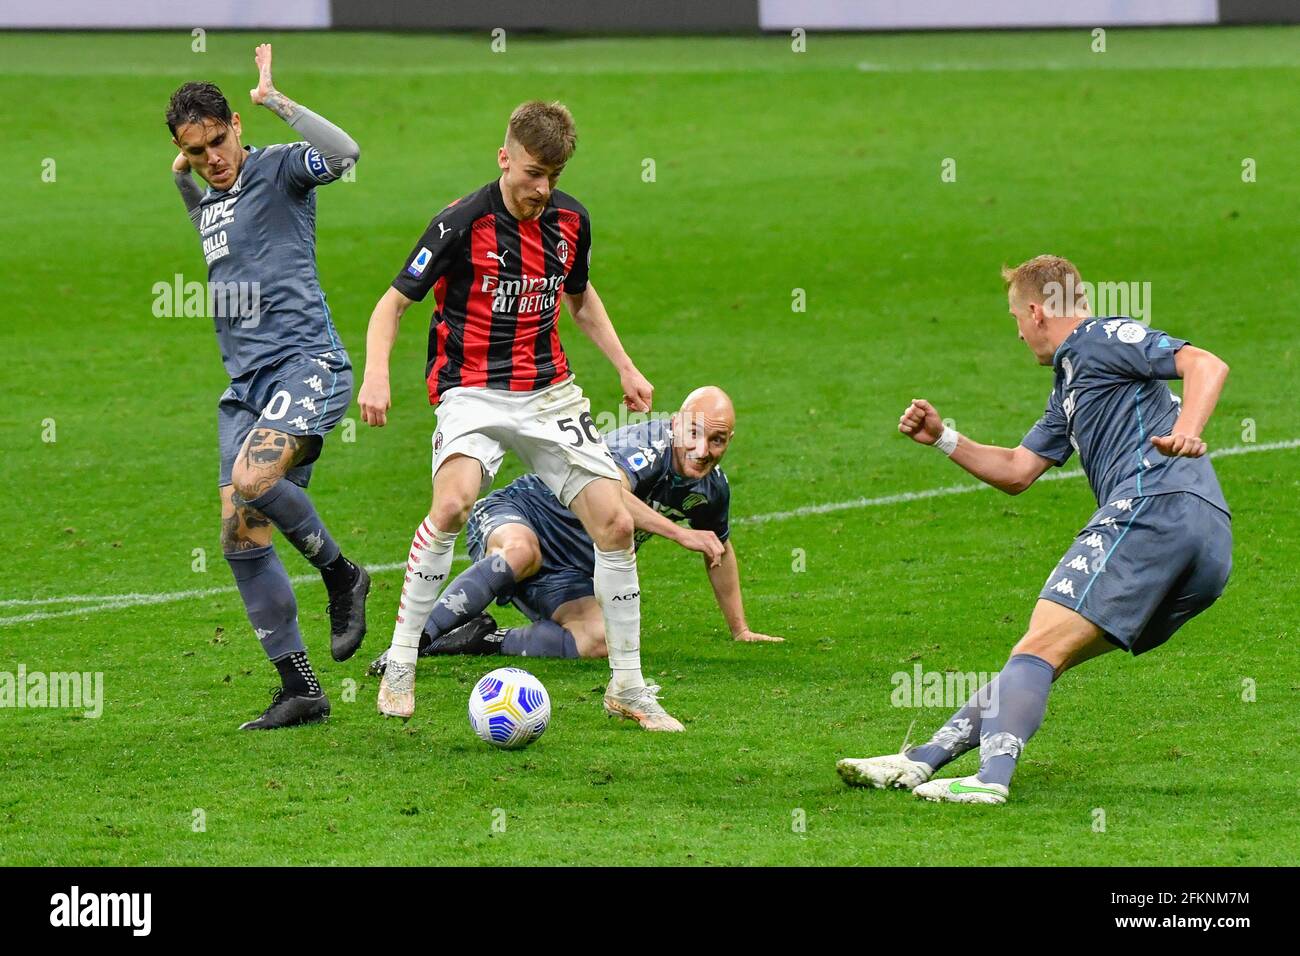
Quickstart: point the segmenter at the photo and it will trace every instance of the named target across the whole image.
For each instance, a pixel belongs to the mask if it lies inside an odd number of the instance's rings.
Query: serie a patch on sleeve
[[[406,269],[406,272],[413,277],[419,278],[427,267],[432,257],[432,252],[426,247],[421,247]]]

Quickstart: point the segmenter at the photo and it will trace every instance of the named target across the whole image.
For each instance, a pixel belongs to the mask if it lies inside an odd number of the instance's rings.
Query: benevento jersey
[[[671,459],[672,436],[669,421],[653,420],[643,424],[626,426],[603,436],[607,449],[629,477],[632,493],[672,521],[687,521],[693,529],[713,531],[723,543],[729,536],[729,484],[720,467],[716,467],[701,480],[684,479],[673,471]],[[538,476],[526,473],[481,501],[477,507],[498,503],[505,521],[512,511],[527,519],[542,544],[544,567],[574,569],[589,575],[594,572],[593,544],[576,515],[564,507]],[[633,546],[635,550],[654,535],[637,529]],[[475,518],[471,518],[471,539],[474,535]]]
[[[209,298],[223,363],[232,380],[298,352],[317,354],[334,351],[347,361],[318,280],[315,250],[315,186],[336,180],[315,148],[303,142],[249,149],[237,180],[226,192],[207,189],[200,201],[198,226],[208,269]]]
[[[431,404],[436,404],[447,390],[457,387],[482,387],[514,391],[533,391],[568,379],[571,369],[560,342],[558,326],[561,293],[578,294],[587,288],[590,253],[590,221],[586,209],[571,196],[554,190],[540,218],[517,221],[507,208],[496,180],[445,208],[430,223],[391,286],[411,300],[422,301],[432,289],[436,302],[430,329],[425,374]]]
[[[1165,382],[1178,378],[1174,356],[1187,342],[1123,317],[1089,319],[1078,326],[1057,350],[1054,359],[1055,383],[1044,414],[1021,442],[1028,449],[1060,466],[1076,451],[1099,505],[1112,501],[1184,491],[1194,494],[1227,513],[1228,508],[1209,458],[1164,457],[1150,442],[1150,437],[1170,435],[1182,404]]]
[[[672,437],[670,420],[653,419],[645,423],[626,426],[604,436],[605,444],[615,461],[628,475],[634,495],[673,521],[687,521],[692,529],[712,531],[724,543],[729,535],[729,484],[723,470],[716,465],[703,479],[690,479],[677,475],[672,466]],[[638,529],[635,534],[637,548],[652,534]]]

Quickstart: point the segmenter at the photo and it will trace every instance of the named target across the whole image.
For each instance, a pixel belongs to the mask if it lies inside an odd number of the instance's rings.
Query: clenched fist
[[[933,406],[925,399],[914,399],[900,418],[899,431],[924,445],[933,445],[943,434],[944,426],[943,421]]]

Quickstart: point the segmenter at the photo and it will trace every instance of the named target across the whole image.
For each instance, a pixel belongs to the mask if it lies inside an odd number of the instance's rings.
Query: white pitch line
[[[8,599],[0,602],[0,606],[45,606],[62,603],[78,603],[86,606],[54,611],[34,611],[26,614],[0,618],[0,627],[43,620],[82,615],[125,608],[169,603],[234,593],[238,589],[233,585],[159,593],[129,593],[114,595],[72,595],[60,598]],[[785,519],[876,507],[987,490],[992,487],[982,483],[972,482],[871,498],[866,497],[738,518],[734,523],[739,525],[762,524]],[[1300,448],[1300,438],[1282,441],[1229,447],[1210,452],[1210,458],[1228,457],[1270,451]],[[1039,480],[1047,481],[1071,479],[1084,476],[1081,469],[1045,473]],[[402,569],[405,561],[366,566],[374,574]],[[305,574],[292,577],[294,585],[318,580],[319,575]],[[468,560],[466,555],[457,554],[456,561]]]

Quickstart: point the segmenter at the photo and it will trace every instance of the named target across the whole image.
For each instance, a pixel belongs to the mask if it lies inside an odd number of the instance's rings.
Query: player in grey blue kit
[[[345,558],[304,491],[325,437],[341,419],[351,401],[351,363],[335,329],[317,275],[315,256],[315,187],[337,180],[359,157],[359,148],[344,131],[280,94],[272,83],[270,44],[256,48],[259,83],[249,96],[289,123],[307,142],[256,148],[241,145],[241,122],[217,87],[207,83],[186,83],[172,95],[166,119],[179,153],[172,166],[175,181],[200,238],[208,268],[209,305],[230,384],[218,403],[222,545],[254,630],[283,681],[263,715],[242,725],[243,729],[270,729],[323,720],[330,706],[311,667],[298,626],[296,600],[286,571],[271,543],[273,525],[321,572],[329,597],[332,656],[342,662],[354,653],[365,635],[365,600],[371,582],[366,571]],[[193,171],[209,185],[203,192],[190,176]]]
[[[447,586],[423,630],[420,654],[502,654],[540,657],[601,657],[606,653],[601,609],[593,596],[594,557],[591,540],[581,524],[536,475],[525,475],[475,503],[467,527],[469,552],[475,563]],[[636,548],[656,534],[702,554],[715,596],[734,639],[744,641],[781,641],[750,629],[745,619],[735,550],[730,541],[728,480],[719,465],[734,432],[734,410],[726,394],[713,386],[692,391],[674,417],[626,426],[604,436],[605,445],[624,475],[625,499],[634,520]],[[532,622],[529,626],[498,630],[495,621],[482,611],[493,601],[515,604]],[[370,665],[372,672],[382,672],[387,660],[383,656]]]
[[[1179,627],[1214,603],[1225,588],[1231,567],[1231,517],[1201,436],[1225,382],[1229,367],[1211,353],[1125,317],[1092,318],[1085,297],[1072,295],[1083,283],[1073,263],[1059,257],[1041,256],[1003,272],[1020,335],[1041,363],[1053,367],[1056,382],[1043,415],[1015,449],[979,445],[944,424],[937,411],[923,399],[914,400],[900,419],[899,430],[921,444],[936,446],[969,473],[1010,494],[1017,494],[1076,451],[1099,506],[1045,582],[1025,633],[998,676],[973,696],[927,743],[900,754],[839,761],[840,776],[853,785],[910,789],[919,797],[940,802],[1002,804],[1024,744],[1042,723],[1052,682],[1068,669],[1118,647],[1138,656],[1167,641]],[[960,778],[930,779],[941,766],[977,746],[981,754],[978,774]],[[1183,379],[1181,401],[1165,382]]]

